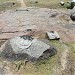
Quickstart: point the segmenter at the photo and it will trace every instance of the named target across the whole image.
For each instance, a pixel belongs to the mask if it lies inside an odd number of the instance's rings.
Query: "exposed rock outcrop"
[[[23,35],[25,36],[16,37],[9,40],[5,42],[2,46],[0,50],[1,52],[1,56],[8,59],[8,58],[16,60],[19,59],[26,59],[32,61],[40,59],[46,59],[51,56],[56,54],[57,52],[55,48],[49,45],[48,45],[45,43],[37,39],[33,38],[29,36]]]

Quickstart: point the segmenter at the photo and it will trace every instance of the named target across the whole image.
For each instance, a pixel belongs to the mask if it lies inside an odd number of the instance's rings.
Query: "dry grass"
[[[15,0],[0,0],[0,3],[12,1],[17,1]]]
[[[31,7],[31,6],[34,6],[34,7],[45,7],[45,8],[52,8],[53,9],[53,8],[56,9],[56,8],[63,8],[63,6],[60,5],[60,0],[37,0],[38,1],[38,3],[35,3],[35,2],[30,2],[33,1],[33,0],[24,0],[25,3],[27,7],[28,6]],[[21,5],[17,3],[17,0],[0,0],[0,10],[6,10],[6,9],[10,9],[15,7],[19,7]],[[12,6],[10,4],[7,3],[16,2],[16,5],[15,6]],[[63,0],[64,2],[67,2],[71,0]],[[4,4],[5,2],[6,4]],[[35,0],[34,0],[35,1]]]
[[[0,11],[2,11],[8,9],[14,9],[20,6],[20,4],[15,0],[0,0]],[[15,3],[15,5],[12,4]]]
[[[24,2],[28,3],[27,4],[27,6],[36,6],[40,7],[53,8],[62,8],[62,6],[60,4],[60,0],[37,0],[38,2],[39,3],[34,3],[30,1],[32,0],[28,0]],[[63,0],[65,3],[71,0]]]

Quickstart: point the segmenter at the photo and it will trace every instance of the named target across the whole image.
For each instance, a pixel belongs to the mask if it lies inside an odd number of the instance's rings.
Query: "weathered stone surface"
[[[40,59],[44,59],[56,54],[56,49],[53,47],[49,45],[48,45],[45,43],[37,39],[35,39],[29,36],[19,36],[21,37],[16,37],[9,40],[4,43],[4,45],[2,45],[1,49],[0,47],[1,55],[2,57],[16,59],[27,59],[32,61]]]

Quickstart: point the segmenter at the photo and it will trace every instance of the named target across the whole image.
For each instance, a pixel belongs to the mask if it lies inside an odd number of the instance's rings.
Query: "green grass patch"
[[[69,42],[71,43],[66,43],[66,44],[70,49],[70,54],[71,52],[74,57],[75,55],[75,42]]]
[[[66,44],[69,48],[69,56],[71,60],[69,60],[73,63],[69,65],[72,65],[73,70],[75,70],[75,42],[69,42],[71,43],[66,43]]]

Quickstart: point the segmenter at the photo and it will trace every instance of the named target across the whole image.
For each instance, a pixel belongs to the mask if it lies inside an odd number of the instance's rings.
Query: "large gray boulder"
[[[47,32],[47,36],[49,40],[59,40],[60,38],[59,34],[55,31],[49,31],[51,32]]]
[[[2,45],[0,49],[1,53],[1,56],[8,59],[8,58],[11,59],[17,60],[18,59],[26,59],[32,61],[42,59],[44,59],[56,54],[56,49],[53,47],[49,45],[48,45],[45,43],[37,39],[35,39],[29,36],[23,35],[25,36],[16,37],[11,39],[7,41]]]

